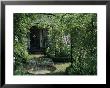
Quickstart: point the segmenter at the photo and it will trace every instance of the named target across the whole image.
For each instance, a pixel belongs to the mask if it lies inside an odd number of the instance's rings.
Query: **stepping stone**
[[[52,71],[44,70],[38,70],[36,71],[31,70],[27,71],[31,74],[36,75],[40,74],[38,75],[43,74],[47,74],[51,72]]]

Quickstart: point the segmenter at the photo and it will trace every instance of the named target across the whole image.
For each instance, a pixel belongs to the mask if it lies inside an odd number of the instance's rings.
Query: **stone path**
[[[28,61],[28,63],[27,67],[28,65],[27,69],[29,70],[27,70],[29,74],[36,75],[43,75],[48,74],[53,75],[51,74],[56,75],[65,74],[65,72],[66,68],[70,66],[70,63],[55,63],[51,60],[53,59],[47,58],[45,58],[44,55],[43,55],[37,54],[39,55],[34,55],[30,58],[33,58]]]

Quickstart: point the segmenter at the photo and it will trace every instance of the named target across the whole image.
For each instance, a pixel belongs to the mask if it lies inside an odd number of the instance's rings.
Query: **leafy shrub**
[[[94,13],[36,13],[15,13],[14,16],[14,56],[15,60],[14,65],[14,69],[19,73],[17,70],[20,66],[21,65],[25,64],[29,58],[28,49],[28,42],[29,42],[28,38],[28,34],[30,31],[29,29],[33,26],[34,26],[40,29],[41,28],[45,30],[46,29],[48,29],[47,37],[45,47],[44,46],[45,50],[46,56],[53,58],[54,61],[71,61],[71,65],[68,69],[67,67],[67,73],[70,74],[86,74],[84,75],[92,74],[96,74],[97,68],[96,70],[97,64],[97,40],[97,23],[96,18],[97,20],[97,15]]]
[[[72,56],[73,60],[72,58],[72,63],[70,67],[68,69],[67,67],[67,72],[68,74],[83,75],[96,75],[97,73],[97,43],[96,45],[97,41],[96,24],[94,26],[93,23],[96,23],[96,15],[90,15],[88,20],[87,17],[88,19],[88,14],[85,18],[86,18],[85,22],[84,26],[85,24],[85,28],[80,27],[81,25],[78,27],[80,28],[75,28],[75,30],[72,30],[72,36],[74,36],[74,39],[73,37],[72,42],[75,42],[73,43],[72,44],[73,48],[72,49],[72,54],[73,52]],[[87,22],[89,23],[86,23]]]

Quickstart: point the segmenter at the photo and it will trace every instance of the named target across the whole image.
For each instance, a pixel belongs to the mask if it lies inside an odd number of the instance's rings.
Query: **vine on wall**
[[[47,29],[48,31],[47,37],[46,52],[47,56],[51,58],[56,57],[67,57],[71,58],[71,65],[68,69],[67,67],[67,73],[70,74],[96,74],[97,72],[97,30],[97,14],[93,13],[41,13],[43,14],[37,13],[15,13],[14,16],[14,52],[15,66],[15,70],[19,65],[23,65],[29,58],[29,54],[27,49],[28,47],[28,33],[30,32],[30,28],[33,26],[35,26],[40,29]],[[58,58],[57,60],[61,59],[62,58]],[[66,58],[62,59],[65,60],[65,59]]]

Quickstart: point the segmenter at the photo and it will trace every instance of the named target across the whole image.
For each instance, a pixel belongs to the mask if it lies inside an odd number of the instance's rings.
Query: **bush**
[[[71,63],[72,65],[68,68],[67,69],[68,74],[86,74],[84,75],[92,74],[96,74],[97,68],[96,70],[97,64],[97,26],[96,22],[97,24],[96,18],[97,20],[97,14],[93,13],[36,13],[15,13],[14,16],[14,59],[15,57],[14,67],[18,73],[17,68],[19,69],[19,66],[25,64],[29,58],[28,50],[28,44],[29,40],[28,38],[28,34],[30,31],[29,29],[34,26],[40,29],[48,29],[48,32],[45,37],[46,41],[45,47],[46,56],[53,58],[54,61],[58,61],[60,62],[67,61],[71,61]]]

